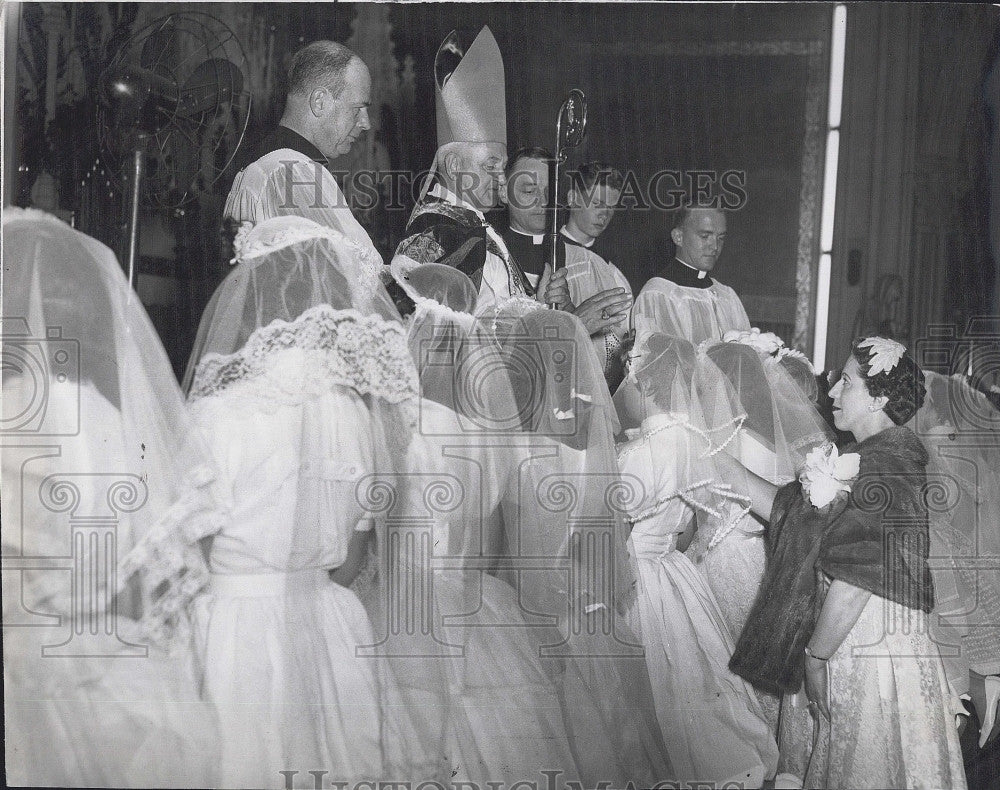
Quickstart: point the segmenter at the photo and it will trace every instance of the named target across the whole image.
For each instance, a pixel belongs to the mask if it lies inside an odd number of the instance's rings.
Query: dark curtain
[[[811,87],[825,123],[828,38],[832,5],[699,7],[649,4],[603,6],[570,4],[397,5],[392,10],[397,59],[413,54],[418,79],[415,110],[402,132],[407,167],[420,168],[429,165],[436,147],[432,65],[437,46],[450,29],[464,30],[469,40],[484,23],[490,26],[505,56],[509,150],[528,144],[553,148],[557,110],[569,89],[579,86],[589,97],[589,124],[586,142],[569,156],[567,170],[591,159],[607,160],[627,173],[629,181],[624,208],[597,245],[623,271],[637,290],[673,250],[665,211],[674,179],[666,175],[659,182],[660,209],[650,200],[650,180],[663,169],[681,171],[680,186],[688,189],[694,171],[712,172],[715,183],[727,169],[745,175],[746,204],[729,214],[729,241],[718,266],[718,275],[755,305],[753,294],[764,296],[767,307],[778,297],[786,310],[779,316],[768,310],[751,316],[755,323],[779,330],[791,341],[796,293],[807,103]],[[809,210],[818,212],[818,188],[823,162],[820,154],[809,175],[817,185],[817,201]]]

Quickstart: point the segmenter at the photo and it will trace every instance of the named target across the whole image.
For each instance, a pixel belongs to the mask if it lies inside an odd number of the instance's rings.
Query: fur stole
[[[766,536],[768,553],[765,576],[730,663],[730,669],[756,687],[774,694],[799,691],[804,675],[804,649],[812,635],[821,605],[818,571],[914,609],[930,610],[934,598],[927,564],[928,530],[923,498],[927,455],[922,443],[908,428],[892,427],[844,451],[861,454],[860,470],[849,494],[843,494],[821,510],[814,507],[807,500],[798,481],[785,485],[776,496]]]

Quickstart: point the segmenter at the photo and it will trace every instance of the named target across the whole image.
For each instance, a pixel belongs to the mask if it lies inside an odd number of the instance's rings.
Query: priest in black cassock
[[[610,222],[620,197],[623,181],[622,174],[610,165],[597,162],[585,164],[571,174],[572,184],[568,192],[569,220],[560,228],[556,278],[552,276],[550,227],[552,210],[549,204],[549,166],[552,156],[545,148],[521,148],[513,154],[506,169],[506,183],[502,195],[507,207],[508,223],[501,233],[508,248],[530,283],[537,291],[536,298],[577,315],[592,338],[599,362],[612,391],[620,380],[622,342],[632,301],[630,283],[619,270],[594,252],[593,244]]]
[[[513,152],[505,170],[506,184],[501,196],[507,207],[507,225],[501,229],[501,234],[510,252],[523,272],[530,285],[536,289],[550,255],[547,234],[551,220],[551,210],[549,206],[549,186],[551,153],[547,149],[539,147],[525,147]]]
[[[485,26],[467,51],[462,51],[457,34],[452,31],[439,48],[435,61],[438,148],[425,189],[410,218],[405,237],[397,247],[393,261],[404,269],[409,265],[434,262],[452,265],[468,275],[479,289],[477,312],[482,312],[512,296],[535,294],[498,232],[487,221],[484,213],[497,206],[506,158],[506,122],[504,68],[499,48],[490,30]]]
[[[696,345],[706,340],[722,340],[725,332],[732,330],[750,330],[750,323],[744,307],[734,290],[710,275],[722,250],[727,225],[725,212],[717,208],[688,207],[679,210],[674,217],[671,237],[676,247],[675,256],[664,263],[656,274],[647,281],[636,300],[632,313],[632,325],[638,337],[647,332],[658,332],[683,338]]]

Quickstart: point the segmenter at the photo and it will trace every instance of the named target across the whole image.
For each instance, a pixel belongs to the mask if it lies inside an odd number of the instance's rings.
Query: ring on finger
[[[607,310],[608,309],[602,309],[601,315],[602,319],[606,320],[609,318],[609,314]]]

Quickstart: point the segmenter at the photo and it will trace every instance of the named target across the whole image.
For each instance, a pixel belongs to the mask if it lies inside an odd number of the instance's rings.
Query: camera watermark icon
[[[41,657],[146,657],[149,646],[126,642],[118,633],[117,577],[119,528],[121,516],[137,512],[144,506],[148,496],[146,484],[138,475],[123,473],[54,473],[43,478],[36,492],[21,491],[22,546],[19,555],[5,554],[2,559],[2,571],[19,575],[20,600],[33,605],[33,590],[41,586],[46,592],[44,606],[54,611],[39,622],[6,621],[2,624],[8,629],[58,626],[59,632],[52,636],[63,640],[41,646]],[[63,532],[60,516],[66,516],[64,553],[31,554],[24,551],[24,539],[38,528]],[[24,495],[35,496],[46,513],[39,513],[33,504],[24,499]],[[37,522],[26,525],[23,520],[27,515]],[[42,537],[43,543],[51,544],[52,536]]]
[[[2,345],[3,401],[0,417],[0,435],[76,436],[80,429],[79,381],[80,373],[80,345],[78,340],[64,337],[59,326],[46,327],[45,337],[32,337],[27,319],[15,317],[3,317],[0,339]],[[68,406],[69,401],[62,403],[57,415],[48,409],[53,385],[63,385],[76,389],[70,399],[75,403],[75,409]]]
[[[417,343],[424,394],[433,387],[436,392],[431,399],[443,402],[457,414],[457,422],[445,425],[421,408],[419,431],[425,434],[473,433],[483,435],[509,434],[513,432],[540,433],[550,436],[569,437],[587,428],[571,416],[590,402],[577,394],[580,361],[575,339],[565,331],[567,325],[564,316],[530,332],[521,327],[514,327],[497,342],[490,319],[483,319],[474,332],[464,333],[460,328],[440,327],[429,337],[420,338]]]
[[[487,436],[522,430],[522,410],[512,397],[509,362],[493,342],[475,335],[469,337],[460,327],[436,327],[431,336],[420,338],[417,344],[424,395],[429,399],[445,405],[455,413],[454,421],[441,421],[433,411],[438,408],[421,401],[418,428],[420,434],[442,436],[471,433]]]

